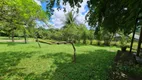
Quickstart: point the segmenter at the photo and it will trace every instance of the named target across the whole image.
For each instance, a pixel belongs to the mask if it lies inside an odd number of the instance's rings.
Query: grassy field
[[[26,44],[20,43],[0,43],[0,80],[104,80],[108,79],[110,70],[111,70],[111,66],[113,61],[114,56],[116,55],[116,51],[119,49],[115,47],[100,47],[88,45],[76,45],[77,53],[77,59],[76,63],[72,63],[73,50],[71,45],[53,45],[41,44],[42,49],[38,47],[38,44],[33,42],[33,43]]]

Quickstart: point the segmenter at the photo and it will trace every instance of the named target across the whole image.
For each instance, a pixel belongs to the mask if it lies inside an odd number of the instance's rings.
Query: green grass
[[[116,54],[116,51],[119,49],[115,47],[101,47],[86,45],[76,45],[77,53],[77,59],[76,63],[72,63],[73,50],[71,45],[53,45],[41,44],[42,49],[38,47],[38,44],[33,42],[33,43],[26,44],[20,43],[0,43],[0,80],[104,80],[108,79],[109,75],[109,71],[113,62],[113,59]]]

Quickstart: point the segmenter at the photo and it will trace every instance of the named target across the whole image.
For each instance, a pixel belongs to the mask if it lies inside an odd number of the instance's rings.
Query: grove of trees
[[[12,40],[13,43],[14,41],[14,36],[20,36],[24,37],[25,41],[26,44],[27,42],[27,36],[45,39],[51,39],[69,41],[74,41],[80,43],[81,39],[83,44],[84,44],[88,43],[85,41],[90,40],[91,45],[94,38],[98,40],[98,46],[102,40],[103,41],[105,45],[110,45],[110,43],[113,39],[116,33],[123,32],[124,35],[127,36],[136,30],[138,25],[141,25],[142,14],[142,10],[141,5],[142,1],[140,0],[128,0],[130,1],[124,0],[119,0],[115,1],[109,0],[88,0],[88,4],[89,10],[87,15],[86,16],[86,20],[87,20],[89,24],[93,29],[88,30],[84,24],[77,24],[75,21],[76,16],[73,14],[78,12],[79,11],[73,12],[69,12],[66,16],[66,21],[64,22],[65,26],[64,26],[60,29],[56,29],[48,28],[50,29],[45,29],[37,25],[37,21],[44,22],[46,25],[48,20],[53,13],[53,8],[55,0],[48,0],[46,8],[47,8],[46,12],[44,12],[40,6],[33,0],[0,0],[0,35],[4,35],[9,36]],[[63,0],[64,5],[67,2],[73,7],[77,6],[79,9],[80,5],[80,3],[84,0]],[[58,9],[59,9],[61,0],[56,0]],[[133,43],[133,38],[132,41]]]

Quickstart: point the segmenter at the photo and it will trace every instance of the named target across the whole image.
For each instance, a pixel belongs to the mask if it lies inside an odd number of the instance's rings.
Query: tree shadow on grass
[[[25,80],[109,80],[109,73],[111,69],[111,64],[112,66],[113,59],[115,55],[115,52],[111,52],[104,50],[94,50],[96,51],[89,52],[85,52],[81,54],[77,54],[77,59],[76,63],[72,63],[72,58],[73,54],[66,53],[62,52],[56,53],[47,53],[49,54],[39,56],[39,58],[44,59],[50,60],[49,59],[49,58],[53,60],[53,64],[51,65],[50,70],[44,72],[40,74],[30,73],[31,74],[27,74],[17,71],[22,69],[24,68],[16,68],[15,66],[19,63],[21,59],[28,58],[32,57],[35,52],[23,53],[25,52],[6,52],[0,53],[0,73],[3,73],[1,74],[0,75],[0,79],[5,79],[5,75],[9,77],[13,76],[17,76],[16,80],[20,80],[24,79]]]
[[[17,74],[21,75],[23,73],[18,73],[18,70],[25,69],[23,68],[16,68],[15,66],[19,64],[21,59],[27,58],[31,58],[33,55],[34,54],[36,53],[34,52],[22,52],[18,51],[20,52],[0,52],[0,80],[2,79],[3,80],[4,76],[8,76],[6,77],[17,75]]]
[[[81,54],[77,54],[77,59],[76,63],[72,63],[71,60],[72,62],[72,55],[67,53],[62,53],[64,52],[53,54],[49,54],[43,55],[38,58],[40,58],[44,59],[51,58],[53,59],[53,65],[55,66],[52,66],[50,71],[46,71],[39,76],[38,79],[47,80],[45,79],[54,80],[108,80],[109,78],[109,71],[111,70],[111,66],[113,62],[113,59],[115,55],[115,52],[111,52],[104,50],[95,50],[97,51],[88,52]],[[52,70],[52,68],[55,68],[55,70]],[[55,67],[56,64],[56,69]]]

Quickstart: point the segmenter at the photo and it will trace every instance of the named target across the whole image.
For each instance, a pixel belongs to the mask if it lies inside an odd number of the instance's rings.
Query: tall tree
[[[87,44],[87,41],[89,32],[85,25],[83,24],[79,25],[80,29],[78,31],[82,32],[81,33],[81,39],[83,39],[83,44]]]
[[[75,17],[73,13],[71,12],[69,12],[66,16],[65,26],[63,28],[63,34],[68,42],[71,43],[74,50],[73,62],[76,62],[76,49],[74,45],[75,40],[76,42],[77,28],[77,24],[75,22]]]
[[[93,43],[94,37],[94,31],[95,30],[91,29],[89,31],[88,37],[90,41],[90,45],[94,44]]]

